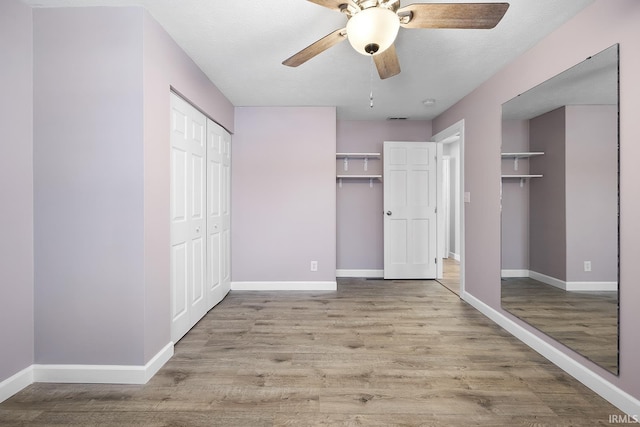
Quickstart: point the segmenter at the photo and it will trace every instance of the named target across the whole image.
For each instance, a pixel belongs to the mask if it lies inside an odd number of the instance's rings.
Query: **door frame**
[[[442,258],[449,258],[450,252],[450,199],[451,195],[450,182],[450,156],[443,155],[441,162],[442,167],[441,170],[441,179],[440,186],[442,189],[442,204],[441,206],[443,219],[441,225],[444,231],[442,244],[440,248]]]
[[[464,176],[465,154],[464,148],[465,136],[465,123],[463,119],[432,136],[431,141],[440,143],[441,145],[459,140],[460,150],[460,155],[458,169],[458,198],[459,210],[458,227],[460,234],[460,246],[459,250],[460,260],[460,284],[459,295],[462,300],[465,296],[465,213],[465,191]]]

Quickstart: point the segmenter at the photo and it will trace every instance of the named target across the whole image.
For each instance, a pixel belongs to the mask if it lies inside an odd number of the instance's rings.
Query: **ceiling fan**
[[[372,55],[381,80],[400,74],[400,67],[394,44],[400,26],[408,28],[490,29],[495,27],[509,8],[509,3],[417,3],[400,8],[400,0],[307,0],[313,3],[344,13],[348,18],[346,27],[332,32],[284,61],[283,65],[297,67],[338,43],[348,38],[353,48],[362,55]]]

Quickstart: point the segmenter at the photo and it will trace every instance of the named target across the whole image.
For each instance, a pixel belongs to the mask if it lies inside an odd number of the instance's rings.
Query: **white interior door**
[[[220,126],[211,120],[207,119],[207,268],[207,292],[208,308],[211,308],[221,301],[230,290],[229,269],[229,211],[229,190],[230,160],[230,135]]]
[[[383,142],[384,178],[383,190],[384,194],[384,279],[428,279],[437,277],[437,236],[436,217],[437,195],[437,144],[430,142]]]
[[[171,94],[171,152],[170,229],[171,249],[170,253],[171,289],[172,341],[177,341],[208,311],[206,292],[206,117],[183,100]]]

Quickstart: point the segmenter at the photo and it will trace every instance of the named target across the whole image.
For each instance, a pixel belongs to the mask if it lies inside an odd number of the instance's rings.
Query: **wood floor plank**
[[[527,277],[520,278],[503,278],[501,288],[501,302],[503,308],[573,350],[614,373],[618,371],[618,292],[576,292],[563,290]]]
[[[174,357],[145,385],[33,384],[0,405],[0,425],[5,426],[323,426],[534,426],[607,425],[609,415],[622,413],[550,363],[434,281],[340,280],[336,292],[232,292],[176,345]]]

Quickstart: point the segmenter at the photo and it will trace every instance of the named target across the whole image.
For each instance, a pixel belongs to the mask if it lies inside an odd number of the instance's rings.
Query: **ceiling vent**
[[[387,117],[386,121],[387,120],[393,121],[404,120],[408,120],[408,118],[406,117]]]

